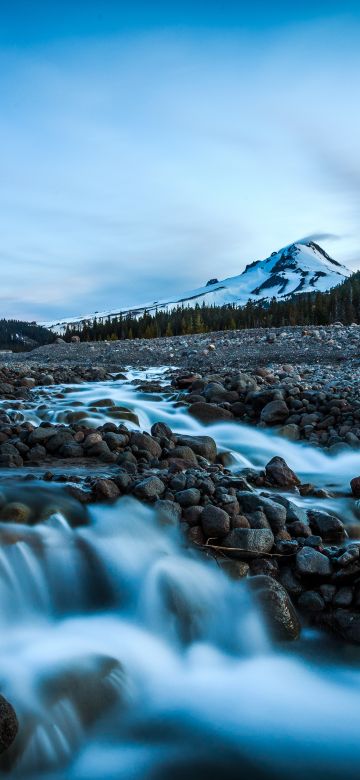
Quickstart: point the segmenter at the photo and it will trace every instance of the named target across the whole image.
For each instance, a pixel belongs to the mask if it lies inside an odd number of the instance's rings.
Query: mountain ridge
[[[284,247],[263,260],[258,260],[248,264],[240,274],[220,280],[212,278],[204,286],[173,296],[129,307],[120,307],[115,309],[40,323],[44,327],[58,333],[65,332],[67,327],[76,324],[93,322],[95,318],[100,321],[126,315],[141,316],[145,311],[153,312],[159,309],[170,310],[176,306],[202,304],[222,306],[228,304],[243,306],[249,301],[264,302],[273,298],[281,300],[303,292],[324,292],[339,284],[351,275],[351,271],[334,259],[315,241],[296,241]]]

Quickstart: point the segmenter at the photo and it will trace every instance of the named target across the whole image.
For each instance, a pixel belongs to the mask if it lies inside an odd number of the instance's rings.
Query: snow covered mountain
[[[57,333],[65,332],[67,326],[89,323],[96,317],[99,322],[106,319],[129,313],[139,317],[144,311],[153,312],[158,309],[172,309],[179,305],[190,306],[203,303],[221,306],[229,303],[244,306],[249,300],[261,302],[271,298],[283,299],[294,294],[318,291],[324,292],[341,283],[347,277],[351,275],[351,271],[330,257],[319,245],[312,241],[300,241],[285,247],[264,260],[250,263],[241,274],[220,281],[212,279],[204,286],[185,293],[130,307],[124,307],[77,317],[71,317],[52,322],[40,323]]]

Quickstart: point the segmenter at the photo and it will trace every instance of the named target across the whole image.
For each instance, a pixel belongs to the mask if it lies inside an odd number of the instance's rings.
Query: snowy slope
[[[131,312],[135,315],[141,315],[145,310],[149,312],[159,309],[172,309],[179,305],[214,304],[219,306],[231,303],[243,307],[249,300],[260,301],[275,297],[280,299],[294,294],[328,290],[344,281],[351,273],[347,268],[331,258],[319,245],[311,241],[291,244],[261,261],[256,261],[247,266],[240,275],[227,278],[221,281],[211,280],[203,287],[192,290],[185,293],[130,307],[117,308],[111,311],[98,312],[41,324],[57,333],[64,332],[67,325],[91,322],[96,317],[98,321]]]

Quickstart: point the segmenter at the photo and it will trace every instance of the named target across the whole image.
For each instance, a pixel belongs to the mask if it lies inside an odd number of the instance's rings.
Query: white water
[[[230,582],[215,564],[184,551],[174,529],[159,529],[150,509],[123,498],[115,506],[91,508],[91,525],[72,531],[64,515],[54,514],[46,523],[30,528],[0,524],[0,533],[8,533],[0,549],[0,649],[1,689],[18,711],[21,728],[13,777],[43,777],[56,780],[123,780],[203,778],[249,778],[358,777],[360,713],[358,704],[360,689],[359,651],[353,648],[345,650],[308,632],[295,648],[272,648],[244,584]],[[112,396],[117,404],[134,409],[144,430],[157,420],[166,421],[175,431],[213,434],[221,447],[232,450],[238,464],[264,465],[273,454],[281,454],[302,477],[320,484],[345,489],[349,479],[360,471],[359,454],[329,458],[324,453],[279,439],[260,430],[229,424],[204,429],[169,401],[153,401],[122,382],[73,387],[64,399],[55,399],[56,390],[50,390],[55,417],[75,400],[92,407],[96,399]],[[338,504],[351,520],[351,499],[333,499],[320,505]],[[36,421],[34,407],[28,413]]]

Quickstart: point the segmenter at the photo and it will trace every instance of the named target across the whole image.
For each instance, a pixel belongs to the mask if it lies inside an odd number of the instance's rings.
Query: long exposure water
[[[72,504],[50,511],[46,521],[30,527],[0,523],[1,640],[0,645],[1,692],[14,704],[21,725],[16,747],[3,756],[1,771],[15,777],[79,780],[159,780],[260,778],[358,778],[360,755],[360,652],[305,629],[302,640],[289,648],[271,643],[244,583],[230,581],[214,562],[184,549],[176,528],[158,526],[153,511],[126,497],[110,506],[92,506],[88,525],[73,529],[68,521]],[[139,392],[131,382],[118,381],[47,389],[35,395],[24,416],[37,423],[44,419],[64,421],[68,410],[78,408],[96,426],[108,418],[95,405],[99,399],[108,398],[137,415],[141,429],[148,430],[155,421],[165,421],[174,431],[212,435],[221,449],[232,451],[234,469],[244,466],[261,467],[275,454],[281,454],[303,479],[331,489],[335,498],[320,501],[322,508],[336,507],[346,521],[353,519],[353,502],[347,495],[349,478],[360,473],[360,455],[355,452],[331,457],[311,447],[288,442],[265,431],[230,423],[204,428],[173,401]],[[32,482],[25,489],[42,492],[45,483]]]

